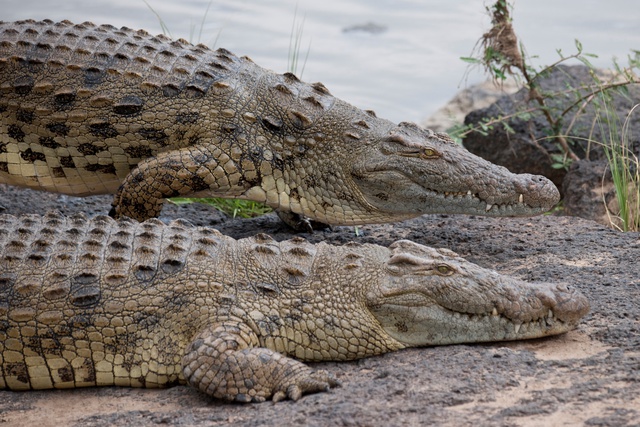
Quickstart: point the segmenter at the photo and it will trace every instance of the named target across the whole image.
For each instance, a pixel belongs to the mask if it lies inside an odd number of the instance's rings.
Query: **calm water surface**
[[[396,121],[420,121],[446,102],[459,88],[485,78],[478,72],[471,72],[465,80],[466,65],[458,57],[469,55],[476,41],[489,26],[489,19],[484,12],[485,4],[480,0],[215,0],[147,0],[167,25],[172,36],[226,48],[240,55],[247,55],[260,65],[281,72],[287,71],[287,59],[294,17],[303,25],[301,44],[302,57],[309,51],[304,71],[300,65],[297,72],[305,81],[322,81],[333,94],[362,108],[373,109],[381,116]],[[568,53],[574,52],[574,39],[578,38],[587,50],[601,57],[593,62],[598,66],[610,66],[612,57],[625,58],[632,48],[640,50],[640,0],[520,0],[515,3],[514,26],[530,55],[538,55],[536,62],[541,65],[555,61],[557,47]],[[95,22],[145,29],[152,33],[162,32],[159,22],[142,0],[2,0],[2,19],[7,21],[28,18]],[[373,23],[374,32],[356,29],[368,23]],[[209,5],[209,10],[203,24],[203,16]]]

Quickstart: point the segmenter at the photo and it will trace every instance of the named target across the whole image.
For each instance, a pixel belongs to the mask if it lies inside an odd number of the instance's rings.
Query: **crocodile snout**
[[[574,287],[563,284],[554,284],[549,283],[535,285],[535,291],[530,305],[537,307],[535,310],[543,314],[548,313],[550,318],[554,318],[569,325],[574,325],[589,312],[590,305],[586,297],[578,290]]]
[[[522,194],[523,202],[531,207],[549,210],[555,206],[560,201],[560,194],[554,183],[545,177],[540,175],[522,174],[519,180],[514,181],[517,193]]]
[[[574,324],[580,319],[588,313],[590,309],[590,305],[586,297],[578,290],[575,287],[562,284],[557,284],[553,290],[554,294],[553,309],[559,319],[567,323]]]

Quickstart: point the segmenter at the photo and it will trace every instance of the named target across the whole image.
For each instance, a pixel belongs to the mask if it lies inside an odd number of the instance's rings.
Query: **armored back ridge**
[[[113,214],[142,220],[159,215],[164,198],[196,194],[255,200],[276,208],[292,224],[299,216],[330,224],[360,224],[401,220],[427,213],[457,213],[506,216],[535,215],[550,209],[559,199],[558,191],[547,178],[523,174],[517,175],[474,156],[443,134],[434,133],[409,123],[394,124],[333,97],[322,83],[306,84],[290,73],[276,74],[226,50],[217,50],[139,31],[89,23],[19,21],[0,24],[0,182],[79,196],[107,193],[115,193]]]
[[[278,242],[263,234],[237,241],[208,228],[195,228],[180,220],[166,225],[155,219],[140,224],[130,219],[114,220],[106,215],[89,220],[82,216],[66,218],[53,212],[45,216],[0,216],[0,389],[23,390],[107,385],[157,387],[186,382],[212,396],[229,400],[250,401],[297,399],[304,393],[326,390],[338,383],[329,373],[310,369],[301,361],[350,360],[416,346],[534,338],[567,332],[587,313],[589,306],[582,294],[563,285],[525,283],[470,263],[448,250],[430,248],[401,239],[387,248],[371,244],[313,245],[300,238]]]

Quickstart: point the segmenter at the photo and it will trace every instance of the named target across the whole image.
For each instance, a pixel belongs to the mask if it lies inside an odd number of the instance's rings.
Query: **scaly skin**
[[[179,220],[166,225],[154,219],[141,224],[127,218],[117,222],[106,215],[89,220],[82,216],[66,218],[54,213],[43,216],[0,216],[0,389],[23,390],[107,385],[157,387],[186,382],[214,397],[240,401],[298,399],[302,394],[325,390],[338,384],[330,373],[311,370],[303,361],[351,360],[416,346],[534,338],[563,333],[573,328],[590,307],[581,293],[559,285],[525,283],[469,263],[449,250],[429,248],[409,241],[397,241],[388,248],[369,244],[313,245],[299,238],[277,243],[265,234],[237,241],[208,228],[193,228]]]
[[[86,23],[21,21],[0,24],[0,182],[78,196],[115,193],[113,215],[142,220],[159,215],[164,198],[196,194],[256,200],[277,209],[285,217],[301,216],[327,224],[359,224],[397,221],[427,213],[456,213],[499,216],[526,216],[544,213],[556,204],[560,196],[554,185],[544,177],[525,174],[518,175],[476,157],[446,136],[406,123],[395,124],[333,97],[321,83],[306,84],[290,73],[276,74],[223,49],[215,50],[138,31]]]

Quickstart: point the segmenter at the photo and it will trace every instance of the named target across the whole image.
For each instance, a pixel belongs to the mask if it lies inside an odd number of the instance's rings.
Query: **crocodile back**
[[[89,22],[75,25],[67,21],[58,22],[29,20],[0,24],[0,182],[75,195],[113,193],[123,179],[138,162],[162,152],[214,139],[219,127],[215,124],[217,115],[229,115],[230,99],[244,78],[253,80],[262,70],[250,61],[236,56],[224,49],[212,50],[203,45],[194,46],[183,40],[173,41],[163,35],[153,36],[146,32],[104,25],[98,26]]]

